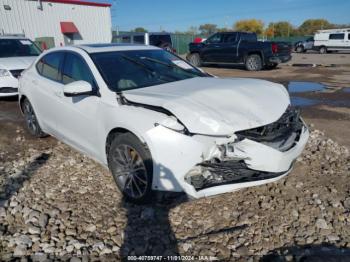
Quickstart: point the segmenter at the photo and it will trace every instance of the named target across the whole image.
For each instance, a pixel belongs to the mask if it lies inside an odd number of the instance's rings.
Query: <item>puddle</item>
[[[305,82],[291,81],[293,82],[289,82],[287,86],[287,90],[291,93],[312,92],[321,91],[322,91],[326,89],[326,86],[316,82]]]
[[[346,87],[348,88],[344,88],[343,87],[342,92],[346,93],[350,93],[350,87]]]
[[[319,100],[306,98],[300,97],[291,96],[291,103],[293,106],[302,107],[310,106],[315,105],[320,103],[320,101]]]

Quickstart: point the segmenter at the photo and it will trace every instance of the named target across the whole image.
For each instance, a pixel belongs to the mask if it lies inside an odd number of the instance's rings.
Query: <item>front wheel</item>
[[[197,53],[193,53],[188,56],[188,61],[193,65],[197,67],[200,67],[202,64],[202,62],[199,54]]]
[[[41,138],[47,136],[42,130],[40,126],[33,108],[31,104],[28,99],[25,99],[22,103],[21,105],[23,114],[24,114],[26,124],[27,128],[31,135],[36,136],[34,137]]]
[[[256,54],[252,54],[247,57],[245,62],[245,66],[248,71],[259,71],[261,70],[263,66],[262,64],[262,60],[260,56],[261,55]]]
[[[126,199],[135,203],[144,203],[149,201],[153,192],[152,190],[153,170],[153,164],[151,155],[148,149],[137,137],[130,133],[117,134],[112,142],[109,150],[108,159],[109,168],[118,187]]]
[[[304,48],[302,46],[298,46],[296,50],[297,53],[301,53],[304,52]]]

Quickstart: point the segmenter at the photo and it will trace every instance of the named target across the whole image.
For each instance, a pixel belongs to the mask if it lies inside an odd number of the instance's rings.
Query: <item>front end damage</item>
[[[289,173],[295,160],[301,153],[307,141],[309,133],[297,110],[289,108],[276,122],[256,128],[240,131],[229,137],[217,137],[201,135],[195,135],[189,136],[172,131],[160,126],[151,131],[149,135],[153,141],[151,151],[155,160],[153,188],[157,190],[184,191],[191,197],[197,198],[219,194],[237,190],[241,188],[259,185],[278,180]]]

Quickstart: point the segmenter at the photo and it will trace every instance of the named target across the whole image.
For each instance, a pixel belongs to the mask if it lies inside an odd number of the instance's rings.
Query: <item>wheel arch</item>
[[[28,99],[25,95],[21,95],[19,101],[19,105],[21,113],[23,114],[23,112],[22,105],[25,99]]]
[[[140,140],[140,142],[144,144],[147,148],[148,147],[146,142],[144,138],[129,129],[121,127],[114,127],[116,128],[112,128],[108,133],[105,140],[105,154],[107,161],[108,159],[108,155],[110,147],[112,142],[115,137],[121,134],[129,133],[133,135]]]

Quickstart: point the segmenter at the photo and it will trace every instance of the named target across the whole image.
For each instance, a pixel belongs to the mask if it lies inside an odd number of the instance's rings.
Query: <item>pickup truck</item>
[[[189,53],[187,56],[187,60],[195,66],[200,66],[208,64],[244,64],[247,70],[252,71],[258,71],[264,68],[273,69],[280,63],[286,62],[291,59],[291,45],[285,42],[280,42],[258,41],[256,33],[242,32],[218,32],[211,36],[203,42],[199,43],[189,43]]]

